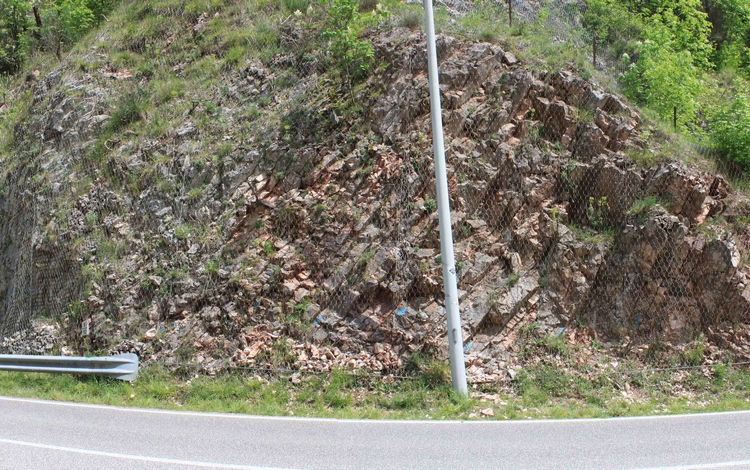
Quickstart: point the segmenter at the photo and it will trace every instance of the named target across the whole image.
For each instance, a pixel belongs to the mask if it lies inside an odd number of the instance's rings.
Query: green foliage
[[[436,389],[450,383],[450,365],[444,361],[433,359],[417,351],[409,359],[405,365],[405,371],[419,378],[423,382],[425,386],[431,389]]]
[[[750,4],[745,0],[714,0],[714,7],[716,11],[713,38],[718,46],[715,62],[722,68],[741,70],[750,77],[750,34]]]
[[[437,210],[437,202],[435,199],[429,198],[425,200],[424,205],[424,211],[428,213],[431,213]]]
[[[448,385],[450,382],[450,367],[448,363],[444,361],[432,360],[427,363],[427,364],[422,373],[422,379],[429,388],[434,389],[439,387]]]
[[[57,17],[59,32],[65,40],[72,42],[84,35],[91,27],[95,21],[94,13],[90,9],[85,0],[57,0],[54,11]]]
[[[372,249],[373,250],[368,250],[363,252],[359,257],[357,261],[358,265],[361,266],[365,266],[374,258],[376,254],[376,250]]]
[[[143,118],[143,114],[147,106],[147,97],[145,93],[139,90],[125,94],[119,99],[107,125],[107,130],[111,132],[116,132]]]
[[[273,258],[274,257],[276,253],[273,241],[269,239],[264,242],[263,241],[262,247],[264,252],[269,258]]]
[[[637,40],[641,35],[644,26],[640,16],[632,14],[627,7],[627,3],[616,0],[589,0],[583,19],[584,27],[601,43],[609,45],[616,57],[620,57],[624,54],[632,54]]]
[[[587,2],[588,8],[584,16],[584,26],[602,42],[612,45],[618,57],[624,54],[631,55],[638,52],[637,39],[653,39],[655,29],[664,29],[659,36],[668,38],[670,47],[675,50],[689,52],[687,60],[698,67],[709,70],[712,66],[711,61],[714,50],[709,38],[711,26],[699,0],[591,0]]]
[[[354,386],[354,376],[339,369],[336,369],[331,372],[330,380],[323,390],[323,398],[326,404],[331,407],[341,409],[349,407],[353,405],[354,401],[348,390]]]
[[[605,230],[607,227],[607,220],[609,209],[606,195],[597,200],[592,196],[588,199],[587,216],[589,223],[595,230]]]
[[[161,81],[154,84],[154,95],[155,103],[158,104],[166,103],[175,99],[184,97],[186,92],[185,88],[186,84],[184,80],[180,79],[171,79],[169,80]]]
[[[23,0],[0,0],[0,74],[18,72],[30,52],[36,50],[55,53],[59,56],[62,49],[72,45],[98,23],[115,3],[102,0],[39,0],[35,1]]]
[[[551,354],[563,356],[569,354],[568,348],[564,340],[561,336],[549,334],[546,334],[539,338],[535,338],[532,342],[534,345],[542,348]]]
[[[19,69],[23,59],[23,53],[22,38],[30,24],[27,12],[31,6],[29,1],[25,0],[0,0],[0,74],[13,73]]]
[[[305,297],[299,302],[294,304],[291,313],[285,320],[289,322],[301,321],[306,313],[309,306],[311,305],[312,301],[309,297]]]
[[[527,365],[518,371],[511,391],[493,384],[479,384],[477,391],[498,394],[503,402],[495,404],[475,398],[463,398],[451,392],[448,383],[432,388],[426,385],[424,376],[418,373],[407,379],[392,380],[336,369],[327,374],[298,373],[292,376],[285,374],[261,378],[250,375],[241,370],[223,371],[211,376],[199,374],[197,365],[185,364],[171,371],[157,362],[142,368],[138,381],[132,384],[102,377],[0,372],[0,391],[3,395],[126,406],[254,414],[312,416],[346,418],[439,419],[472,419],[482,409],[492,406],[498,419],[601,417],[734,410],[746,409],[750,385],[750,372],[728,362],[714,365],[712,374],[705,373],[711,366],[679,374],[643,371],[620,373],[613,369],[603,367],[595,374],[586,365],[576,369],[545,363]],[[191,341],[180,349],[180,356],[189,360],[196,352]],[[625,400],[620,396],[624,385],[634,391]],[[692,392],[687,399],[684,391]],[[422,357],[422,367],[428,361]]]
[[[424,20],[423,16],[419,12],[413,11],[408,11],[403,14],[400,23],[401,25],[410,29],[415,30],[422,27]]]
[[[646,197],[636,200],[631,207],[627,212],[628,215],[636,215],[644,213],[649,211],[659,202],[655,196],[646,196]]]
[[[703,10],[701,0],[676,0],[662,1],[651,1],[651,6],[646,9],[646,14],[650,14],[652,19],[658,21],[666,27],[675,45],[675,49],[689,52],[693,63],[704,70],[712,68],[711,59],[713,52],[713,47],[708,38],[711,31],[711,24],[708,20],[707,15]]]
[[[748,171],[750,167],[750,111],[748,87],[743,80],[722,79],[736,70],[750,78],[750,4],[745,0],[716,0],[708,3],[697,0],[588,0],[583,20],[584,28],[620,60],[627,69],[619,78],[626,96],[656,112],[660,118],[671,123],[676,109],[678,129],[687,130],[699,138],[707,131],[710,142],[723,158]],[[730,72],[723,75],[710,75],[715,68]],[[650,161],[651,155],[643,155]]]
[[[676,107],[678,111],[678,123],[683,125],[696,119],[696,113],[700,107],[699,98],[705,91],[700,69],[695,63],[689,50],[681,49],[679,42],[668,28],[655,18],[650,18],[643,34],[644,38],[637,46],[636,51],[639,58],[622,77],[625,93],[633,99],[653,109],[664,119],[671,118]]]
[[[744,93],[735,97],[731,102],[720,109],[711,122],[711,140],[715,147],[723,158],[740,166],[746,171],[750,171],[750,95]]]
[[[364,13],[360,12],[360,5],[358,0],[331,0],[328,9],[329,15],[322,32],[323,38],[329,41],[329,54],[343,71],[346,78],[351,82],[364,78],[374,60],[374,51],[370,41],[359,36],[366,26],[375,24],[389,13],[381,8],[377,8],[372,11]]]
[[[286,10],[291,13],[300,12],[305,12],[310,5],[310,0],[282,0],[282,3]]]
[[[698,342],[690,346],[685,349],[683,353],[683,357],[686,364],[693,366],[701,365],[704,359],[706,347],[705,342]]]
[[[275,366],[280,367],[287,367],[295,363],[296,359],[292,346],[291,341],[287,338],[282,337],[273,342],[272,349],[272,359]]]
[[[33,94],[31,89],[23,92],[0,117],[0,154],[10,150],[15,146],[13,130],[17,122],[22,122],[28,114],[33,101]]]
[[[550,400],[551,396],[565,396],[575,385],[575,377],[555,366],[546,364],[543,364],[520,371],[516,379],[516,387],[523,397],[526,402],[530,404],[542,404]]]

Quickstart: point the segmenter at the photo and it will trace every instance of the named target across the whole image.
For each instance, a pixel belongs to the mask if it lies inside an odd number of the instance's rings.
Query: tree
[[[700,0],[589,0],[587,12],[584,16],[584,26],[597,35],[602,42],[613,46],[618,55],[627,54],[632,57],[637,51],[633,39],[643,35],[648,28],[652,29],[656,23],[666,28],[673,49],[679,51],[690,51],[689,62],[703,69],[711,69],[714,48],[709,38],[711,27],[707,14],[703,12]]]
[[[717,50],[715,61],[720,67],[742,71],[746,76],[750,77],[750,3],[745,0],[716,0],[712,3],[710,17],[713,23],[712,38],[716,44]]]
[[[31,7],[30,2],[26,0],[0,0],[0,74],[16,73],[22,64],[23,52],[22,40],[24,33],[28,30],[29,24],[27,13]]]
[[[33,50],[41,50],[51,52],[59,52],[64,45],[71,45],[86,33],[102,19],[104,14],[112,7],[114,2],[103,0],[0,0],[0,74],[18,72],[27,53]]]
[[[644,32],[644,38],[637,48],[637,61],[622,78],[626,94],[637,101],[650,107],[659,113],[665,119],[671,117],[675,107],[679,110],[678,121],[683,124],[694,120],[699,107],[698,99],[703,93],[704,86],[701,78],[702,72],[693,62],[693,57],[690,51],[681,49],[668,27],[661,23],[658,17],[651,18]]]

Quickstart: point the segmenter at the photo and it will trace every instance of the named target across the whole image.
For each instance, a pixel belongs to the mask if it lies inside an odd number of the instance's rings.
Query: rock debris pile
[[[58,330],[55,326],[36,323],[31,328],[25,329],[3,339],[0,343],[0,354],[31,355],[51,355],[60,335]]]

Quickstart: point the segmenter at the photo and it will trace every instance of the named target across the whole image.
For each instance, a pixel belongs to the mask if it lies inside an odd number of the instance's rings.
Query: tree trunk
[[[33,7],[33,11],[37,28],[41,29],[43,25],[41,16],[39,11],[39,7],[36,5],[34,6]]]

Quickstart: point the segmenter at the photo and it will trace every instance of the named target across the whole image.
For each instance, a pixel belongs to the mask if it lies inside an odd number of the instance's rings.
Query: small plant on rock
[[[429,198],[425,200],[424,205],[424,211],[427,213],[431,213],[436,211],[437,209],[437,202],[435,199]]]
[[[683,359],[687,365],[696,366],[702,364],[703,362],[706,350],[706,346],[705,342],[702,337],[696,341],[688,345],[685,349],[683,353]]]
[[[587,217],[589,222],[592,227],[597,230],[604,230],[607,226],[607,219],[609,208],[606,196],[600,197],[597,201],[592,195],[588,200]]]

